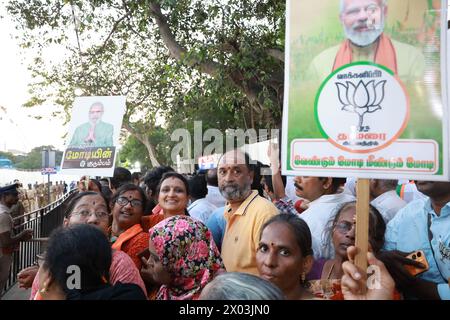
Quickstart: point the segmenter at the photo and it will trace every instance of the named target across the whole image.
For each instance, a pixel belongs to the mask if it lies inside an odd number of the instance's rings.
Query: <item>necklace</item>
[[[333,261],[333,263],[328,273],[326,278],[327,280],[330,279],[332,273],[334,269],[336,261]]]

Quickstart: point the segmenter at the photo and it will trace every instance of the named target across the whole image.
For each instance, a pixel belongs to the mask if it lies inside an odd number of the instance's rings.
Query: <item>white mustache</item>
[[[370,21],[363,23],[355,22],[352,26],[352,30],[355,31],[356,31],[357,28],[366,28],[369,30],[380,30],[382,29],[382,25],[381,23],[375,24],[375,22],[369,23]]]

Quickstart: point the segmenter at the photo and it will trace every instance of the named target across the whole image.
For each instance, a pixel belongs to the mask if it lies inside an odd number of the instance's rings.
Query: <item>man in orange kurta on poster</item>
[[[413,81],[419,79],[423,76],[425,65],[425,59],[421,51],[415,47],[395,40],[385,33],[385,24],[388,11],[388,0],[341,0],[339,18],[343,28],[345,39],[341,44],[330,48],[322,52],[313,59],[309,68],[309,73],[310,79],[316,79],[323,81],[329,74],[343,66],[358,61],[370,61],[384,66],[388,68],[395,74],[405,81]]]

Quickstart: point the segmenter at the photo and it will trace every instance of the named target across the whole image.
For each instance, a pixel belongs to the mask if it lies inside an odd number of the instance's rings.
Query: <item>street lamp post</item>
[[[51,172],[50,168],[54,168],[55,166],[55,151],[50,150],[50,148],[48,149],[43,149],[42,152],[42,164],[43,170],[45,170],[48,178],[47,187],[48,194],[47,197],[48,204],[50,204],[51,198],[50,177]]]

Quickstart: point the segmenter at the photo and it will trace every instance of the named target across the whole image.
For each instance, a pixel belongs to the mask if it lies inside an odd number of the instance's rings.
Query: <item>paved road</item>
[[[31,293],[31,289],[28,289],[26,290],[18,287],[18,283],[11,288],[11,289],[6,292],[2,298],[2,300],[29,300],[29,297]]]

